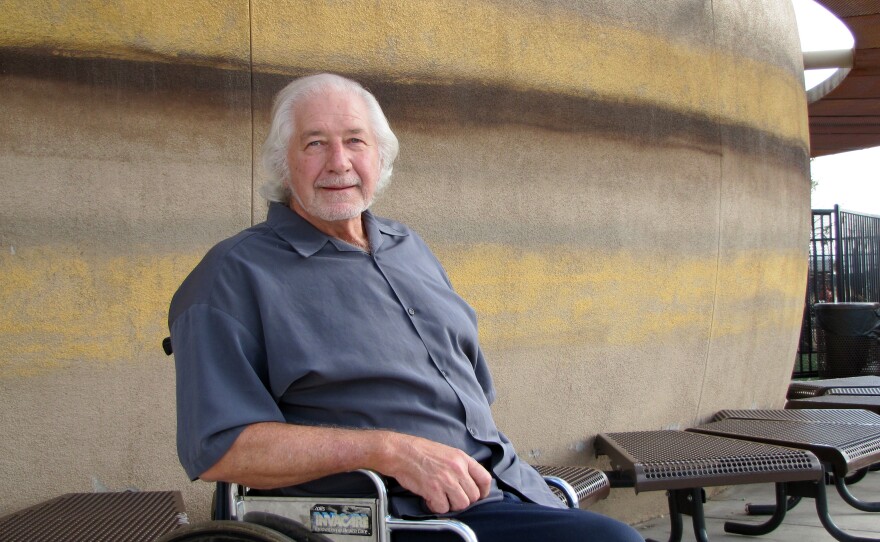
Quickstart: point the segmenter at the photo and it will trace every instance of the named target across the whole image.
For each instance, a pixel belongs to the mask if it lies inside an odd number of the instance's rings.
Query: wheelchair
[[[411,520],[395,517],[390,514],[387,486],[380,474],[370,470],[357,470],[359,474],[366,477],[372,484],[373,494],[366,497],[334,497],[316,496],[302,497],[249,495],[246,487],[234,483],[220,482],[216,484],[211,521],[177,528],[154,542],[391,542],[391,533],[395,531],[450,532],[465,542],[478,542],[477,536],[465,523],[452,519],[427,519]],[[609,495],[611,487],[608,478],[602,471],[587,467],[565,466],[535,466],[555,495],[568,507],[588,506]],[[161,344],[167,356],[173,354],[170,337],[166,337]]]
[[[389,513],[387,487],[382,477],[374,471],[360,470],[356,472],[370,480],[374,486],[375,494],[365,497],[327,497],[253,496],[247,494],[247,488],[237,484],[221,482],[216,484],[212,521],[183,527],[169,533],[155,542],[230,542],[237,541],[260,542],[390,542],[392,531],[446,532],[455,535],[464,542],[479,542],[477,536],[465,523],[452,519],[424,519],[412,520],[395,517]],[[535,466],[555,495],[569,507],[587,506],[607,496],[610,491],[610,483],[603,472],[587,467],[557,467]]]

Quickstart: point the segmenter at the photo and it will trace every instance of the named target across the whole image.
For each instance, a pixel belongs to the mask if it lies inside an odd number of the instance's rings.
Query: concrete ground
[[[745,522],[760,523],[759,519],[745,515],[744,508],[747,503],[774,503],[774,489],[773,484],[733,486],[714,496],[704,506],[710,542],[746,542],[751,539],[760,542],[823,542],[835,540],[822,526],[816,513],[815,502],[811,499],[803,499],[798,506],[788,512],[783,522],[775,531],[757,538],[725,533],[723,527],[724,522],[730,520]],[[833,486],[827,486],[830,516],[837,525],[850,535],[880,540],[880,513],[861,512],[847,505],[841,498]],[[864,479],[851,487],[851,492],[858,498],[868,501],[880,501],[880,472],[870,472]],[[664,516],[636,526],[645,537],[661,542],[668,541],[670,528],[668,517]],[[690,516],[683,516],[683,541],[695,540]],[[613,491],[626,491],[624,488]]]

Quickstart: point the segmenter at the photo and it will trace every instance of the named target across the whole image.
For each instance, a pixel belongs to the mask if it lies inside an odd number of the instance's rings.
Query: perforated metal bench
[[[578,466],[545,466],[537,465],[533,466],[544,478],[556,496],[569,507],[573,508],[590,506],[599,500],[606,499],[612,489],[608,478],[603,472],[593,468]]]
[[[671,523],[670,542],[678,542],[682,535],[682,514],[691,515],[696,539],[702,542],[708,541],[703,506],[705,499],[705,487],[760,483],[776,483],[778,488],[790,483],[804,482],[816,484],[822,478],[823,472],[819,459],[811,452],[741,440],[681,431],[659,430],[599,434],[595,440],[596,454],[609,457],[613,471],[607,473],[613,487],[632,487],[636,492],[666,490]],[[748,534],[748,526],[727,522],[724,530]]]
[[[880,395],[823,395],[821,396],[809,397],[788,400],[786,404],[786,409],[819,409],[823,408],[834,409],[859,409],[868,410],[880,414]]]
[[[827,395],[880,395],[880,376],[860,376],[852,377],[803,381],[794,381],[789,384],[787,399],[797,399]]]
[[[0,518],[0,540],[7,542],[55,541],[78,542],[112,541],[117,542],[153,542],[157,537],[174,530],[187,522],[183,501],[179,492],[120,492],[116,493],[74,493],[66,494]]]
[[[770,409],[741,410],[731,409],[719,411],[714,417],[712,421],[727,419],[784,420],[790,421],[864,425],[880,426],[880,414],[866,410],[856,409],[802,409],[792,410]]]
[[[767,444],[790,447],[810,452],[819,458],[826,473],[831,474],[838,492],[845,501],[856,509],[868,512],[880,512],[880,503],[862,501],[852,495],[846,485],[845,477],[880,461],[880,431],[876,425],[764,419],[745,419],[728,418],[687,429],[691,432],[746,440]],[[838,540],[849,542],[874,539],[859,538],[849,535],[836,526],[828,514],[824,477],[820,483],[777,485],[777,496],[774,517],[766,523],[751,529],[757,534],[768,533],[778,526],[790,504],[786,495],[814,498],[820,520],[828,532]]]
[[[714,416],[713,421],[731,418],[737,419],[776,420],[782,420],[804,422],[863,425],[874,426],[880,428],[880,414],[866,410],[858,409],[803,409],[787,410],[771,409],[763,410],[757,409],[755,410],[722,410]],[[869,470],[880,470],[880,464],[876,464],[861,469],[854,474],[848,474],[844,480],[848,485],[855,484],[866,476]],[[772,507],[757,505],[747,505],[747,512],[757,514],[772,513]],[[795,498],[790,500],[789,510],[801,499]]]

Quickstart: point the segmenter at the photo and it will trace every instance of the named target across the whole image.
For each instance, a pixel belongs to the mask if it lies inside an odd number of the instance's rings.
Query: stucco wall
[[[186,480],[174,453],[173,363],[159,348],[171,293],[211,244],[264,217],[265,205],[253,194],[263,175],[253,159],[263,141],[271,96],[293,76],[327,69],[355,77],[374,90],[402,144],[394,181],[374,208],[419,230],[444,264],[454,284],[480,315],[481,338],[500,390],[495,416],[524,457],[547,463],[604,464],[592,456],[591,439],[597,432],[689,426],[721,408],[780,407],[794,358],[804,295],[809,204],[806,111],[794,14],[787,2],[683,0],[659,3],[583,1],[349,2],[310,7],[264,1],[117,3],[113,10],[101,2],[0,1],[0,100],[7,114],[0,126],[0,273],[0,408],[4,412],[0,475],[15,490],[0,497],[1,514],[67,491],[89,491],[95,485],[182,490],[192,516],[205,517],[210,487]],[[661,512],[663,497],[619,491],[595,508],[629,521]]]

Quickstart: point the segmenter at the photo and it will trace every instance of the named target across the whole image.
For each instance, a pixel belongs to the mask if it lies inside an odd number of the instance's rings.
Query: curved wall
[[[345,2],[312,7],[260,1],[119,3],[7,0],[0,26],[0,96],[10,116],[0,127],[2,315],[0,321],[0,407],[6,413],[0,445],[0,475],[19,490],[0,501],[1,514],[65,492],[101,487],[183,490],[192,517],[204,517],[208,499],[208,484],[189,484],[175,460],[173,365],[160,351],[168,300],[178,284],[211,244],[264,217],[265,204],[253,195],[262,175],[257,164],[272,95],[293,76],[324,70],[350,75],[374,90],[402,143],[393,183],[375,206],[378,213],[404,221],[420,232],[441,259],[458,291],[478,310],[483,343],[499,389],[496,418],[524,457],[547,463],[595,463],[590,438],[598,432],[687,426],[704,420],[720,408],[781,407],[793,363],[803,304],[809,208],[807,115],[794,13],[786,2],[685,0],[660,3],[583,1]],[[619,492],[596,508],[631,522],[662,511],[662,496]]]

